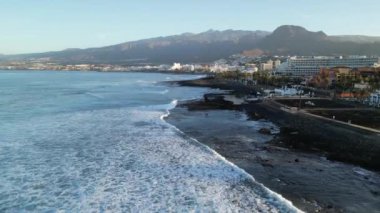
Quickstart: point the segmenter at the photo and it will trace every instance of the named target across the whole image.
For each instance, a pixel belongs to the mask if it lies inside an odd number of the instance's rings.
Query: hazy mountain
[[[268,54],[293,55],[380,55],[380,44],[376,37],[356,36],[327,36],[323,31],[315,32],[309,31],[302,27],[287,25],[278,28],[271,34],[260,41],[259,48]]]
[[[358,36],[328,36],[323,31],[315,32],[311,32],[300,26],[285,25],[278,28],[272,33],[261,31],[248,31],[232,30],[220,31],[210,30],[199,34],[187,33],[171,36],[154,38],[135,41],[104,47],[84,49],[67,49],[62,51],[20,55],[4,56],[3,58],[10,60],[41,59],[63,63],[114,63],[123,64],[168,63],[179,62],[183,63],[196,62],[210,62],[222,58],[226,58],[233,54],[244,52],[249,55],[265,54],[288,55],[380,55],[380,37]]]
[[[233,54],[241,52],[246,49],[254,48],[260,40],[270,33],[263,31],[241,31],[231,30],[221,31],[209,30],[209,31],[197,34],[187,33],[179,35],[140,40],[100,48],[78,49],[69,49],[62,51],[33,54],[28,54],[9,56],[8,59],[18,60],[36,58],[43,58],[64,63],[148,63],[161,63],[184,62],[208,62],[227,57]]]
[[[260,42],[258,47],[262,50],[269,54],[282,54],[289,55],[287,54],[296,55],[309,55],[318,54],[320,51],[320,43],[326,41],[328,37],[324,32],[311,32],[302,27],[297,26],[285,25],[278,28],[271,34],[269,35]]]
[[[369,43],[380,42],[380,35],[379,37],[371,36],[353,35],[342,35],[338,36],[330,36],[329,38],[334,41],[347,42],[364,43]]]

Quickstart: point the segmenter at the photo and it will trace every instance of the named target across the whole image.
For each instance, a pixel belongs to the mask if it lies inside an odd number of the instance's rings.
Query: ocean
[[[252,176],[228,161],[214,151],[182,133],[163,119],[179,101],[198,98],[211,89],[171,86],[160,82],[196,78],[200,76],[151,73],[118,73],[46,71],[0,71],[0,212],[245,212],[294,212],[298,211],[291,203],[254,180]]]

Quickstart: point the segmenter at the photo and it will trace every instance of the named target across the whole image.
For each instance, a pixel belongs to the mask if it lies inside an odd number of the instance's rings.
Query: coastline
[[[370,171],[354,165],[329,160],[327,153],[311,145],[303,148],[301,143],[294,142],[294,140],[310,139],[292,135],[292,131],[281,128],[281,133],[275,136],[267,142],[253,140],[261,135],[268,140],[267,135],[253,131],[250,122],[260,122],[264,118],[273,122],[273,117],[268,118],[267,113],[263,112],[257,113],[253,105],[237,106],[221,99],[206,102],[201,100],[181,102],[173,109],[166,120],[187,135],[208,146],[227,159],[253,176],[257,181],[291,201],[296,207],[308,212],[355,212],[362,211],[371,212],[380,209],[380,205],[377,201],[380,197],[380,174],[374,171]],[[181,86],[197,86],[215,88],[226,90],[233,90],[239,93],[249,93],[250,89],[241,87],[237,84],[226,82],[210,82],[206,79],[199,79],[190,81],[175,82]],[[242,118],[244,114],[250,119]],[[280,127],[279,122],[274,122]]]
[[[5,71],[14,72],[12,71],[17,72],[17,71],[22,72],[49,72],[90,72],[109,73],[160,73],[165,74],[182,75],[186,74],[187,75],[208,75],[211,73],[210,72],[190,71],[191,72],[175,71],[153,70],[142,70],[138,71],[134,70],[127,71],[109,70],[110,71],[96,70],[63,70],[55,69],[57,70],[51,69],[42,69],[44,70],[38,69],[0,69],[1,72],[7,72]]]
[[[191,142],[196,144],[200,146],[204,149],[220,158],[229,165],[236,169],[236,170],[240,172],[248,178],[246,182],[246,184],[253,186],[258,185],[263,187],[259,190],[263,190],[263,192],[276,196],[275,197],[280,200],[278,201],[284,202],[283,204],[291,209],[295,210],[297,212],[301,212],[301,210],[296,207],[291,201],[287,199],[282,195],[266,187],[266,186],[259,182],[257,182],[255,178],[249,173],[234,163],[229,160],[214,149],[209,146],[208,144],[198,141],[198,139],[186,133],[180,129],[172,123],[168,121],[172,111],[176,109],[178,105],[178,101],[176,100],[174,101],[174,107],[167,110],[167,113],[162,116],[161,115],[161,120],[165,121],[175,129],[182,135],[190,140]],[[186,102],[185,100],[184,103]]]

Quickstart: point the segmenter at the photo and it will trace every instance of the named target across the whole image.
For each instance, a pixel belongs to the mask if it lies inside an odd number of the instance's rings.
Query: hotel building
[[[367,67],[372,67],[376,64],[380,63],[380,59],[376,57],[357,56],[343,57],[335,57],[317,56],[312,57],[290,57],[287,62],[283,63],[276,69],[275,74],[278,75],[284,75],[298,77],[307,77],[315,75],[319,73],[322,68],[344,67],[348,67],[352,69],[354,68]]]

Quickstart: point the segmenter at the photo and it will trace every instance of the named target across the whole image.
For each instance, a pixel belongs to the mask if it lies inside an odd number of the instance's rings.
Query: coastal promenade
[[[369,131],[370,132],[379,134],[380,137],[380,130],[363,126],[355,124],[349,122],[345,122],[334,119],[327,118],[322,116],[320,116],[310,113],[305,110],[300,110],[299,113],[302,113],[308,116],[310,116],[328,121],[332,122],[336,122],[338,124],[346,125],[351,127],[356,128],[363,130]],[[349,111],[353,109],[328,109],[331,111],[337,110],[338,111]],[[362,110],[369,110],[367,109],[359,109]],[[321,108],[320,110],[322,110]]]
[[[277,106],[281,109],[286,112],[304,114],[302,115],[308,116],[319,119],[338,124],[345,125],[362,130],[369,131],[367,132],[373,133],[380,134],[380,129],[377,129],[368,127],[361,125],[355,124],[349,121],[345,122],[335,119],[333,118],[335,117],[329,118],[324,116],[320,116],[309,112],[310,109],[306,108],[307,109],[304,108],[293,110],[286,105],[280,103],[276,101],[276,98],[275,99],[269,99],[268,102],[270,102],[272,106]],[[373,111],[377,109],[367,107],[353,108],[333,108],[319,107],[317,108],[312,108],[312,111],[326,111],[324,110],[333,111]],[[314,98],[314,100],[328,100],[330,99],[318,98]],[[284,99],[282,96],[281,98],[277,98],[278,99]],[[289,99],[295,99],[293,98],[286,98]]]

